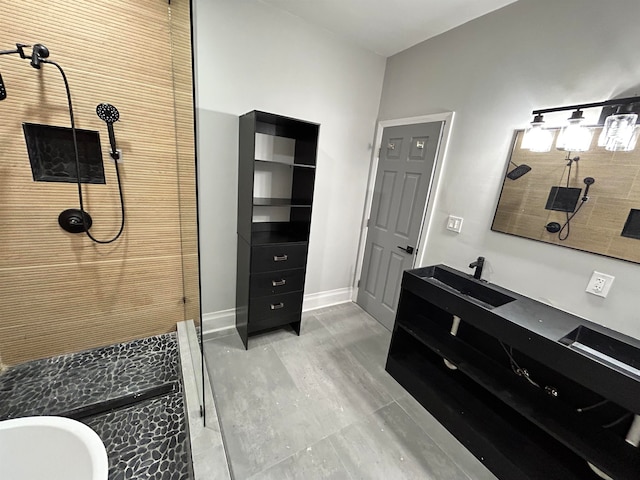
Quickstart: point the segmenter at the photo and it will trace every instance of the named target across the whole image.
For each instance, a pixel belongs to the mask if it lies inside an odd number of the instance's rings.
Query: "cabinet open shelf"
[[[298,163],[292,163],[283,161],[275,160],[260,159],[256,158],[255,162],[266,164],[274,164],[291,167],[300,168],[304,168],[315,169],[316,167],[315,165],[311,165]]]
[[[505,480],[519,479],[572,480],[595,480],[599,478],[590,472],[585,462],[573,462],[569,456],[562,454],[564,446],[542,435],[540,431],[514,412],[504,409],[499,401],[483,393],[475,383],[461,374],[452,373],[446,369],[441,358],[411,346],[410,341],[401,337],[408,334],[402,329],[399,339],[393,339],[397,346],[397,354],[388,357],[386,370],[404,387],[499,478]]]
[[[257,198],[253,197],[253,205],[260,207],[260,206],[267,207],[277,207],[281,206],[286,207],[311,207],[311,199],[303,199],[281,198]]]
[[[459,370],[508,406],[563,444],[569,449],[616,479],[636,479],[640,468],[640,454],[638,450],[600,426],[590,424],[578,413],[527,382],[502,366],[448,333],[434,329],[424,330],[417,321],[408,321],[398,325],[432,351],[453,363]]]
[[[253,245],[266,245],[284,243],[292,243],[305,242],[306,240],[304,233],[270,231],[272,232],[253,232],[251,241]]]

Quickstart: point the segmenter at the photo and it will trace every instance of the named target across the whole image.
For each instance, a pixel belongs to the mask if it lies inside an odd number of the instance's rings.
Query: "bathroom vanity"
[[[498,286],[481,281],[447,266],[437,265],[405,272],[386,368],[388,372],[498,477],[505,480],[538,479],[586,480],[610,477],[617,480],[640,479],[640,450],[624,440],[636,414],[640,413],[640,341],[634,339]]]

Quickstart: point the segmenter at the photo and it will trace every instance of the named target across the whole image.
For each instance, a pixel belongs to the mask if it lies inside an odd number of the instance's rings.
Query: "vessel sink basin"
[[[432,283],[439,284],[443,284],[461,294],[479,302],[488,308],[495,308],[506,304],[515,300],[515,298],[496,290],[490,286],[470,276],[460,273],[456,273],[438,266],[433,266],[425,270],[427,274],[424,278]]]

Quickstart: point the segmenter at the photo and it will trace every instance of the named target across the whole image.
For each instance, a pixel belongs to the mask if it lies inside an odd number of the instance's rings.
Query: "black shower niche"
[[[629,214],[624,226],[621,236],[627,237],[629,238],[640,239],[640,210],[636,209],[630,209]]]
[[[77,171],[72,132],[71,128],[27,123],[23,123],[23,129],[34,181],[77,183]],[[106,184],[105,178],[100,139],[98,131],[76,129],[80,169],[81,183]]]

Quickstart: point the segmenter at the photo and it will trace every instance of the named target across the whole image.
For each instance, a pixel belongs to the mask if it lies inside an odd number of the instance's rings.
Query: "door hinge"
[[[361,280],[358,280],[357,285],[358,289],[359,288],[361,284]]]
[[[186,296],[183,296],[182,299],[182,303],[185,304],[187,303],[187,299]]]
[[[368,219],[367,220],[366,225],[368,229],[371,225],[371,218],[370,218]]]
[[[380,159],[382,150],[381,146],[378,151],[378,159]]]

